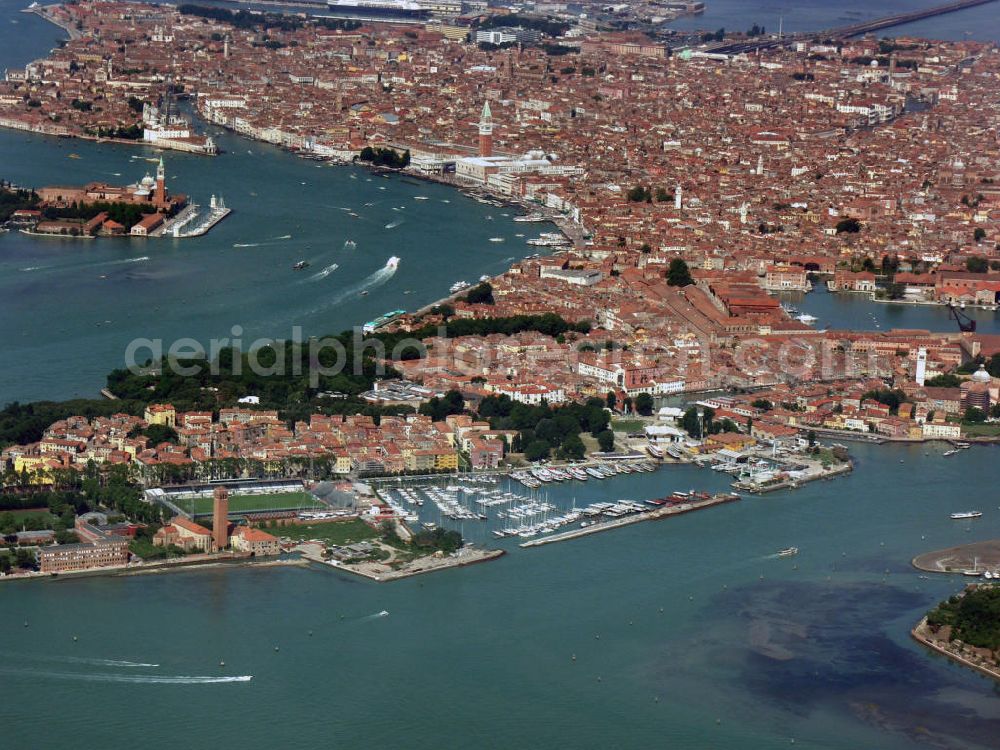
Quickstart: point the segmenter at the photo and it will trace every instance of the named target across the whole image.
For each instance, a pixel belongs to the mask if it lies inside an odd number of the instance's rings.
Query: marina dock
[[[849,462],[838,467],[830,468],[818,473],[810,473],[795,479],[789,479],[777,482],[767,483],[758,483],[747,481],[735,481],[732,486],[736,489],[754,494],[764,494],[785,489],[795,489],[806,483],[833,478],[853,470],[853,465]]]
[[[622,527],[645,521],[659,520],[671,516],[679,515],[740,500],[740,495],[733,494],[717,494],[706,500],[678,504],[624,517],[610,521],[597,523],[593,525],[555,534],[520,544],[522,548],[535,547],[551,543],[563,541]]]
[[[227,208],[221,198],[217,199],[213,194],[207,213],[202,213],[198,204],[191,204],[186,207],[172,219],[166,222],[150,236],[158,237],[187,238],[202,236],[231,213],[231,209]],[[190,230],[186,227],[194,225]]]

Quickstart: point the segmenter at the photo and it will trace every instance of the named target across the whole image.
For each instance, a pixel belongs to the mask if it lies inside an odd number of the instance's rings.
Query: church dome
[[[155,185],[155,180],[148,172],[142,179],[140,184],[145,187],[151,187]]]
[[[979,368],[972,376],[972,381],[978,383],[990,383],[992,379],[990,375],[986,370],[984,364],[980,364]]]

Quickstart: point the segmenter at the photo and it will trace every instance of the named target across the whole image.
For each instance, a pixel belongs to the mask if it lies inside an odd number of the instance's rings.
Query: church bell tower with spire
[[[479,153],[480,157],[487,157],[492,156],[493,150],[493,124],[491,112],[488,101],[484,105],[478,127],[479,131]]]
[[[162,157],[161,155],[156,171],[155,194],[155,202],[159,205],[163,205],[166,203],[165,180],[165,169]]]

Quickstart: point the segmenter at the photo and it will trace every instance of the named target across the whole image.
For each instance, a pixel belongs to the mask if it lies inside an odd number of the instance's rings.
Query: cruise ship
[[[470,287],[469,283],[465,281],[458,281],[451,286],[449,291],[454,294],[463,290]]]
[[[328,0],[327,9],[331,16],[338,18],[392,22],[405,22],[414,23],[424,21],[430,16],[430,12],[420,4],[411,0]]]

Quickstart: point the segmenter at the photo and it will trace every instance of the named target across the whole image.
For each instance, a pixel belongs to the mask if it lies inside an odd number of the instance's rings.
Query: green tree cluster
[[[391,148],[375,147],[366,146],[361,151],[358,157],[360,161],[368,162],[376,166],[385,167],[395,169],[401,169],[407,167],[410,162],[410,154],[409,150],[404,151],[402,155],[396,150]]]
[[[553,452],[562,459],[582,459],[586,449],[579,435],[585,431],[596,437],[608,429],[610,421],[603,398],[591,398],[584,404],[575,403],[552,407],[547,404],[530,405],[512,401],[507,395],[485,397],[480,403],[477,416],[488,421],[493,429],[514,430],[519,432],[514,444],[514,452],[523,451],[530,462],[548,458]]]
[[[682,258],[673,258],[670,263],[666,275],[668,286],[684,287],[694,283],[687,264]]]
[[[479,304],[494,305],[494,300],[492,285],[484,281],[472,288],[465,296],[465,301],[471,304]]]
[[[898,413],[899,405],[906,401],[906,395],[902,390],[883,388],[869,391],[863,394],[863,399],[870,399],[876,401],[889,407],[890,413],[894,415]]]
[[[0,223],[6,222],[16,210],[32,209],[36,208],[39,202],[39,197],[34,191],[23,189],[14,189],[6,185],[0,180]]]
[[[412,545],[416,548],[423,551],[439,551],[446,554],[454,553],[462,547],[463,539],[459,532],[440,528],[430,530],[422,530],[416,533],[412,540]]]
[[[976,647],[1000,650],[1000,587],[980,586],[967,591],[963,596],[954,596],[942,603],[927,615],[928,624],[935,632],[944,625],[952,628],[951,637],[962,641]]]
[[[430,416],[434,422],[443,421],[448,415],[459,414],[464,410],[464,400],[460,392],[456,390],[450,390],[442,397],[434,397],[428,401],[420,405],[419,409],[419,413],[423,415]]]
[[[849,217],[838,221],[835,228],[837,234],[848,233],[858,233],[861,229],[861,224],[858,219]]]

